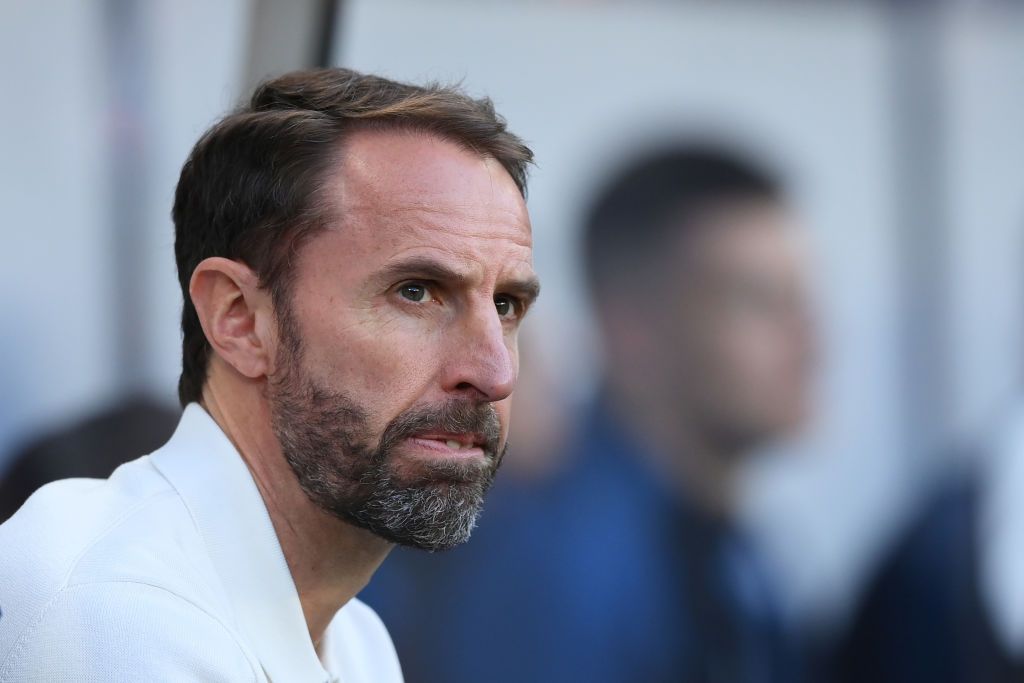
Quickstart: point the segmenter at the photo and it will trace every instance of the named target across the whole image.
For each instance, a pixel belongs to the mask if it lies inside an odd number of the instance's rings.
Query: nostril
[[[478,402],[490,402],[492,398],[485,388],[471,381],[465,381],[457,383],[451,391],[462,398]]]

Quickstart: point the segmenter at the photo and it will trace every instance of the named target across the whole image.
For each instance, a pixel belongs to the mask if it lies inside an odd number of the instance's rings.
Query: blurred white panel
[[[1021,387],[1024,350],[1021,326],[1024,301],[1024,136],[1020,133],[1024,115],[1024,12],[1020,7],[998,6],[975,11],[965,10],[949,13],[946,39],[949,158],[947,187],[952,188],[946,203],[952,227],[951,262],[951,312],[953,376],[953,426],[956,431],[973,436],[994,424]]]
[[[886,28],[877,7],[850,3],[762,3],[590,4],[431,2],[355,0],[345,5],[338,63],[403,79],[463,80],[470,92],[490,95],[511,124],[536,150],[539,164],[532,178],[530,204],[535,226],[536,260],[546,290],[531,326],[563,372],[559,382],[576,396],[589,389],[588,358],[594,349],[586,331],[585,298],[579,288],[575,230],[580,206],[598,178],[629,149],[657,137],[694,130],[730,133],[791,173],[800,206],[813,233],[827,358],[823,384],[821,425],[805,454],[765,462],[753,478],[749,513],[785,573],[794,602],[804,610],[829,611],[842,605],[906,484],[900,434],[893,191]]]
[[[109,193],[106,147],[108,128],[102,49],[100,3],[84,3],[73,0],[53,0],[49,2],[4,2],[0,24],[0,60],[3,64],[0,115],[0,199],[2,205],[0,263],[0,465],[9,448],[46,422],[65,419],[83,408],[104,402],[113,392],[115,352],[110,342],[115,313],[109,304],[116,265],[112,263],[110,238],[105,229]]]
[[[55,424],[101,408],[124,390],[126,379],[173,402],[180,365],[180,294],[176,280],[170,212],[179,169],[199,135],[235,102],[246,56],[249,1],[163,0],[119,7],[138,12],[116,29],[120,48],[111,53],[110,24],[105,24],[104,3],[51,0],[44,2],[4,2],[0,32],[4,104],[0,109],[0,196],[4,205],[0,265],[0,465],[15,443]],[[138,225],[129,225],[142,267],[125,268],[114,262],[114,212],[126,208]],[[141,348],[144,376],[135,379],[123,373],[117,340],[124,315]],[[133,167],[142,177],[127,197],[112,185],[112,161],[117,144],[130,146]],[[141,313],[118,310],[117,287],[138,287],[142,292]]]
[[[146,202],[146,252],[140,255],[148,265],[148,279],[143,283],[150,303],[144,325],[150,372],[147,383],[155,392],[175,402],[181,363],[180,317],[182,301],[173,253],[174,231],[170,216],[174,193],[180,171],[192,147],[204,131],[238,102],[245,69],[250,0],[160,0],[149,4],[152,95],[148,115],[152,144],[149,151],[151,189]]]

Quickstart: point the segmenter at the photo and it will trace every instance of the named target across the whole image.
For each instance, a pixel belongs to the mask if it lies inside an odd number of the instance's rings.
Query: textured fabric
[[[388,632],[372,610],[357,600],[352,600],[333,618],[317,654],[307,630],[298,595],[261,496],[244,462],[225,435],[198,404],[187,406],[178,429],[165,447],[120,467],[106,480],[70,479],[43,486],[0,530],[0,681],[338,681],[342,683],[391,683],[403,680]]]

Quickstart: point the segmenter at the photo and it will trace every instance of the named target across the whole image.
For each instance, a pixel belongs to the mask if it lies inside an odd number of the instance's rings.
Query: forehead
[[[370,250],[385,254],[421,247],[438,249],[467,257],[514,255],[520,260],[532,256],[531,227],[524,200],[512,178],[500,163],[492,158],[484,157],[453,142],[428,133],[400,130],[368,130],[354,133],[345,144],[340,163],[326,183],[326,201],[332,204],[344,233]]]
[[[686,264],[698,270],[705,268],[747,268],[759,270],[788,270],[799,266],[804,252],[803,235],[793,214],[784,205],[762,202],[749,202],[716,208],[705,215],[694,231],[683,231],[677,244],[677,251]]]

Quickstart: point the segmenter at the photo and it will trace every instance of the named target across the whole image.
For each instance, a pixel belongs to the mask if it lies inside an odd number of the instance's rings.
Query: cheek
[[[726,350],[723,369],[731,378],[732,390],[747,399],[779,407],[791,401],[802,390],[800,374],[794,372],[795,366],[793,360],[796,349],[791,338],[776,326],[769,324],[752,324],[731,337],[733,343],[722,346]]]
[[[358,402],[380,413],[383,419],[389,420],[414,403],[426,390],[434,376],[433,368],[437,366],[437,348],[430,336],[394,325],[385,330],[365,322],[342,319],[334,320],[321,319],[310,325],[304,341],[308,369],[316,374],[324,385],[348,395]]]
[[[707,373],[712,373],[719,378],[719,383],[733,392],[748,393],[753,395],[772,392],[777,384],[782,358],[777,337],[771,328],[756,321],[740,317],[725,320],[705,339],[703,365]]]
[[[512,412],[512,398],[511,396],[503,400],[492,404],[497,413],[502,426],[502,442],[506,442],[509,436]]]

